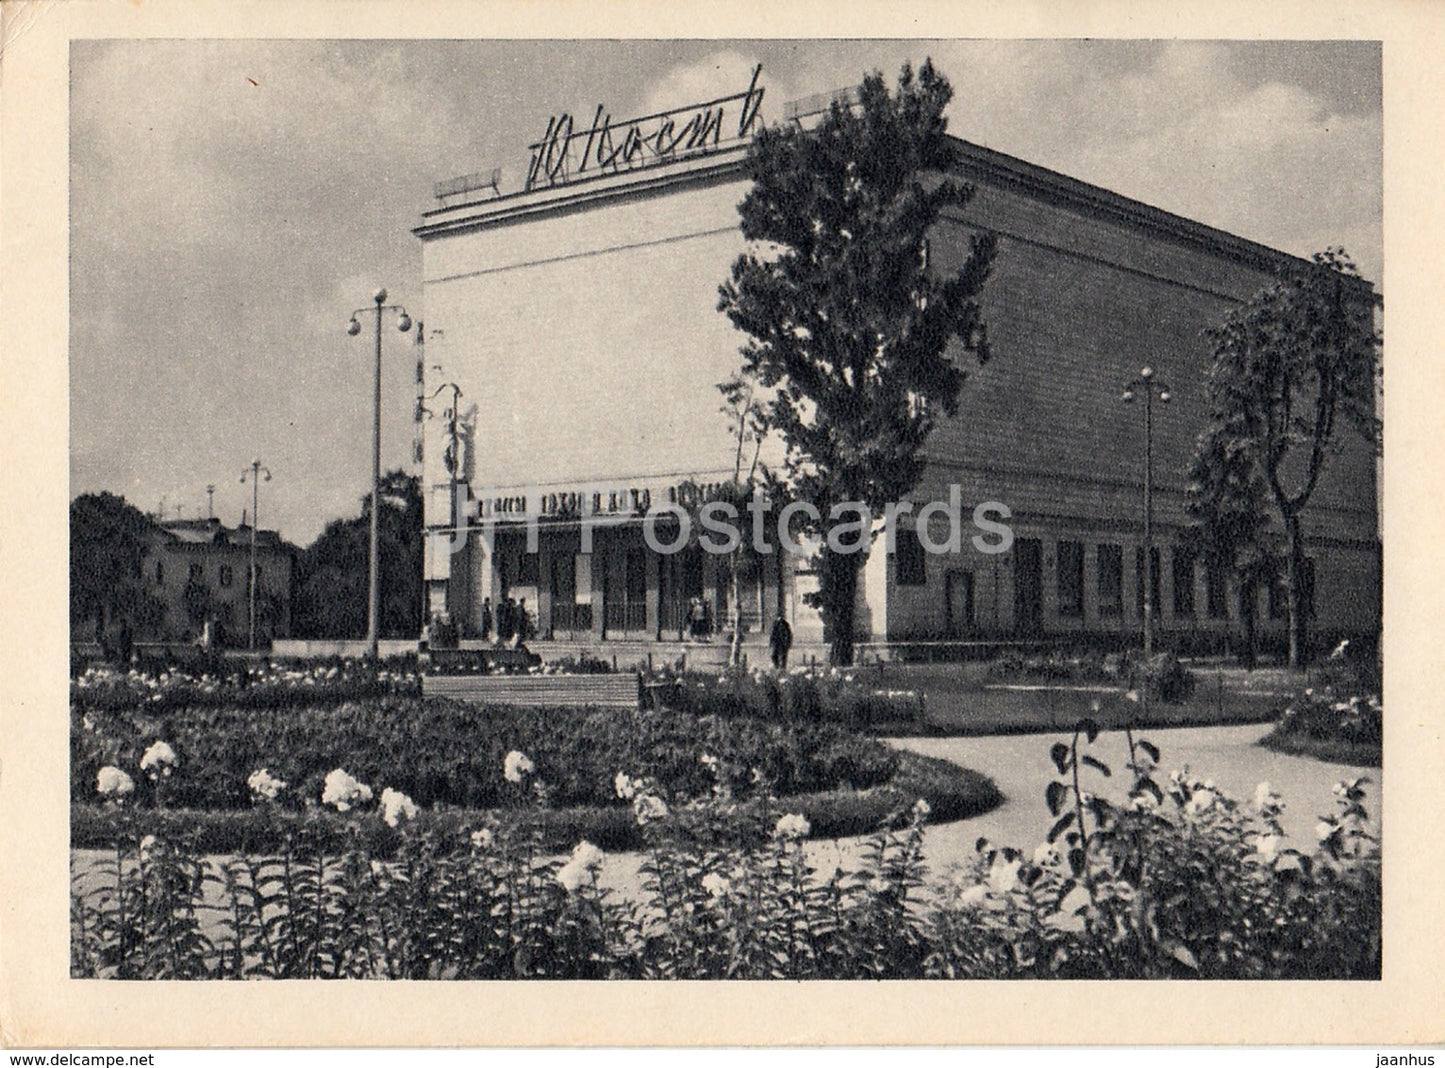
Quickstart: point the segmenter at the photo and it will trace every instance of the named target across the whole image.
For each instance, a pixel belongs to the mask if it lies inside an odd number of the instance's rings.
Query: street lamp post
[[[379,555],[380,455],[382,342],[382,314],[385,310],[398,312],[397,327],[402,332],[410,331],[411,319],[401,305],[386,305],[387,291],[380,287],[373,296],[374,308],[359,308],[352,313],[347,329],[349,336],[358,336],[361,326],[358,316],[374,309],[376,317],[375,332],[375,365],[373,399],[372,484],[368,563],[368,609],[367,638],[368,654],[374,666],[379,661],[379,614],[380,608]]]
[[[271,474],[267,468],[263,467],[259,459],[251,461],[248,471],[243,471],[240,480],[243,485],[249,480],[253,488],[253,502],[249,543],[249,573],[248,650],[254,651],[255,647],[257,604],[257,531],[259,523],[258,507],[259,503],[259,484],[261,480],[271,481]]]
[[[1168,404],[1172,398],[1169,388],[1162,380],[1157,379],[1152,368],[1145,366],[1136,379],[1126,386],[1121,399],[1126,403],[1132,403],[1138,393],[1142,393],[1144,401],[1145,449],[1143,492],[1144,524],[1143,547],[1143,640],[1145,657],[1152,655],[1153,643],[1154,583],[1152,533],[1152,444],[1153,422],[1152,409],[1156,391],[1161,404]]]

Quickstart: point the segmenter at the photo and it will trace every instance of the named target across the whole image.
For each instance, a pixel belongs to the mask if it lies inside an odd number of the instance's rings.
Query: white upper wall
[[[645,478],[718,476],[732,471],[732,449],[718,392],[699,384],[720,382],[737,372],[742,336],[717,309],[718,288],[744,246],[735,210],[748,185],[738,178],[671,190],[662,195],[635,194],[429,238],[423,247],[428,361],[428,392],[447,380],[462,386],[462,411],[479,406],[473,489]],[[427,481],[441,482],[442,420],[428,425]]]

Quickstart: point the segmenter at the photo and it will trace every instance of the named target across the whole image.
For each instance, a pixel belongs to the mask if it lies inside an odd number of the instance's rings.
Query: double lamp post
[[[367,643],[370,660],[374,664],[379,663],[379,617],[380,613],[379,550],[380,469],[382,326],[383,312],[397,312],[397,329],[406,334],[413,323],[403,306],[386,304],[388,293],[383,287],[373,294],[374,307],[359,308],[352,313],[347,329],[349,336],[358,336],[361,330],[360,315],[375,311],[375,365],[373,399],[372,484],[369,534]]]
[[[1143,400],[1145,447],[1143,491],[1144,528],[1143,541],[1142,595],[1143,615],[1143,644],[1145,657],[1152,655],[1153,640],[1154,591],[1152,490],[1153,434],[1153,404],[1156,397],[1161,404],[1168,404],[1172,398],[1168,385],[1157,378],[1152,368],[1146,366],[1126,387],[1121,398],[1124,403],[1133,403],[1140,394]]]

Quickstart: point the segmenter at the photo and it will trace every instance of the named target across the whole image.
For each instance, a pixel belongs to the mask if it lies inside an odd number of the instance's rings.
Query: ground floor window
[[[1118,616],[1122,614],[1122,548],[1115,544],[1100,544],[1096,549],[1098,573],[1098,592],[1099,612],[1100,616]]]
[[[1079,617],[1083,616],[1084,564],[1084,545],[1075,541],[1059,541],[1057,553],[1058,609],[1060,616]]]
[[[1157,614],[1160,605],[1160,553],[1158,547],[1152,547],[1149,551],[1149,602]],[[1144,612],[1146,583],[1145,578],[1145,558],[1143,546],[1135,549],[1136,591],[1136,611],[1142,617]]]
[[[1180,548],[1174,548],[1172,556],[1173,614],[1177,617],[1188,618],[1194,616],[1195,606],[1194,593],[1195,559],[1193,552]]]
[[[926,583],[926,572],[925,551],[916,528],[897,530],[895,549],[895,579],[899,586],[920,586]]]

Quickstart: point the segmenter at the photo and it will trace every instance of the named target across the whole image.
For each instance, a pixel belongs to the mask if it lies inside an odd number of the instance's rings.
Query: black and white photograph
[[[321,32],[73,33],[63,46],[65,281],[56,323],[66,424],[44,501],[63,501],[68,581],[18,598],[69,635],[38,708],[62,743],[46,844],[67,869],[44,908],[66,981],[89,997],[215,989],[219,980],[351,980],[340,989],[543,990],[516,980],[586,981],[589,998],[680,979],[800,998],[832,981],[914,980],[929,999],[1117,980],[1150,992],[1210,979],[1246,1004],[1304,981],[1340,1003],[1368,1002],[1403,965],[1387,912],[1385,811],[1422,786],[1385,773],[1385,444],[1387,46],[1377,34],[973,36],[953,18],[939,34],[737,34],[451,36],[379,19],[364,37],[323,20]],[[1391,749],[1427,715],[1392,686]]]

